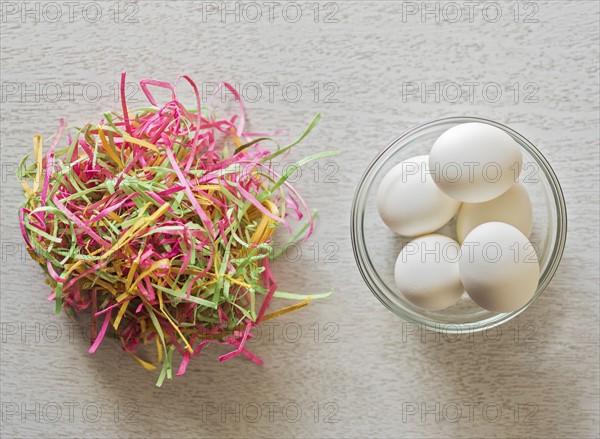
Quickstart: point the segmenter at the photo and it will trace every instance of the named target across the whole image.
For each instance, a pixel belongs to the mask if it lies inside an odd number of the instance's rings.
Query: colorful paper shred
[[[89,123],[79,128],[67,129],[64,119],[44,155],[41,136],[34,137],[33,165],[24,159],[19,168],[26,199],[20,211],[20,227],[30,255],[46,272],[57,314],[63,309],[71,315],[87,310],[91,311],[91,353],[95,352],[110,330],[116,334],[126,352],[146,369],[154,370],[153,362],[142,359],[136,349],[141,344],[156,345],[158,363],[163,362],[157,385],[171,377],[174,350],[182,357],[176,376],[184,373],[188,364],[210,343],[226,344],[232,349],[218,359],[222,362],[241,355],[260,365],[263,361],[245,347],[254,327],[264,321],[305,306],[313,298],[327,297],[331,292],[309,295],[279,292],[269,263],[274,253],[272,234],[279,225],[290,230],[290,215],[306,223],[292,241],[306,239],[313,231],[313,213],[287,180],[299,165],[337,153],[325,152],[308,156],[280,175],[271,166],[273,159],[289,151],[308,135],[319,119],[318,114],[297,141],[282,147],[270,137],[246,131],[244,106],[238,92],[227,83],[222,83],[240,102],[240,112],[219,120],[202,103],[198,88],[189,76],[182,76],[173,84],[146,78],[139,83],[150,104],[145,109],[129,110],[125,100],[125,73],[121,77],[121,112],[112,111],[101,114],[97,123]],[[185,80],[195,93],[196,108],[186,108],[176,96],[176,86]],[[267,313],[272,297],[302,300],[289,308]],[[160,107],[149,87],[165,88],[171,92],[171,100]],[[58,148],[66,133],[66,147]]]

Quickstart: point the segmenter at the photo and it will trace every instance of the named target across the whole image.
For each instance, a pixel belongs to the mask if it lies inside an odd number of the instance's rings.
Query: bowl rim
[[[361,275],[367,286],[379,301],[396,315],[409,322],[424,326],[426,330],[451,334],[457,334],[478,332],[493,328],[507,322],[525,311],[541,294],[549,284],[557,270],[563,255],[567,236],[567,209],[561,185],[554,171],[546,158],[531,142],[519,133],[507,126],[485,118],[469,116],[453,116],[428,121],[415,126],[405,131],[379,152],[371,161],[362,174],[354,194],[351,208],[350,223],[351,242],[355,261]],[[556,205],[556,225],[555,242],[551,252],[551,260],[541,275],[535,294],[528,303],[519,309],[508,313],[499,313],[482,320],[457,324],[436,322],[435,320],[414,315],[398,306],[377,286],[377,282],[372,276],[369,269],[364,260],[368,255],[364,239],[363,226],[364,222],[360,207],[366,200],[367,189],[371,187],[376,169],[382,158],[392,151],[398,143],[426,129],[439,125],[451,123],[457,124],[471,122],[477,122],[489,124],[505,131],[518,140],[519,144],[537,161],[548,180]],[[372,271],[377,271],[373,266]]]

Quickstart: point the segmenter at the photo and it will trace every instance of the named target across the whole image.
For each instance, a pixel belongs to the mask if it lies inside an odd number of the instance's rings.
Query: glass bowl
[[[361,274],[369,288],[380,301],[395,314],[428,330],[455,334],[480,331],[494,327],[510,320],[522,312],[536,300],[548,285],[557,269],[565,246],[567,227],[566,207],[559,181],[546,159],[534,145],[517,132],[496,122],[474,117],[452,117],[424,123],[404,133],[377,155],[367,168],[356,189],[351,212],[351,236],[354,255]],[[395,234],[386,227],[379,216],[376,206],[376,194],[381,180],[392,167],[405,160],[420,155],[427,155],[436,139],[446,130],[456,125],[470,122],[486,123],[501,129],[508,134],[520,145],[523,156],[523,169],[519,179],[527,188],[532,205],[533,223],[530,239],[536,249],[540,265],[540,277],[537,289],[532,299],[520,309],[510,313],[499,313],[486,310],[480,307],[465,293],[455,305],[440,311],[423,309],[408,302],[396,289],[394,278],[394,266],[401,249],[412,239]],[[455,218],[437,232],[456,239]]]

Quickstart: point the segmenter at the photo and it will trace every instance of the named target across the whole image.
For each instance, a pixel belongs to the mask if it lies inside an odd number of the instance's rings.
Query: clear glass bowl
[[[567,227],[566,206],[559,182],[549,163],[535,146],[517,132],[499,123],[484,119],[471,117],[453,117],[428,122],[405,132],[375,157],[366,170],[357,187],[353,202],[351,216],[351,236],[354,254],[361,274],[370,289],[383,304],[397,315],[426,329],[446,333],[460,333],[481,331],[506,322],[521,313],[539,297],[551,280],[558,267],[565,246]],[[439,311],[426,310],[411,304],[396,290],[394,278],[394,266],[400,250],[412,239],[397,235],[387,228],[379,216],[376,206],[376,194],[381,180],[392,167],[405,160],[420,155],[427,155],[436,139],[446,130],[456,125],[469,122],[486,123],[501,129],[507,133],[520,145],[523,155],[523,169],[519,179],[526,187],[532,202],[533,224],[530,240],[535,246],[540,264],[540,278],[534,298],[519,310],[508,313],[498,313],[485,310],[472,301],[465,292],[456,305]],[[455,223],[455,218],[438,232],[456,239]]]

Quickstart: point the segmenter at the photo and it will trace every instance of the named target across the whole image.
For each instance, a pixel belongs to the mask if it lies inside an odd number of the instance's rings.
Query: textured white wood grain
[[[284,21],[279,8],[273,23],[264,18],[255,24],[208,18],[200,2],[139,2],[136,23],[115,23],[108,18],[91,25],[77,15],[75,22],[38,23],[9,16],[1,24],[2,100],[0,150],[2,169],[1,356],[2,437],[599,437],[598,261],[599,185],[599,46],[597,2],[538,2],[537,23],[516,23],[509,8],[514,2],[500,2],[504,17],[497,23],[488,23],[480,16],[455,23],[403,19],[401,2],[339,2],[338,23],[314,22],[310,2],[304,3],[305,18],[294,24]],[[85,354],[88,344],[80,332],[69,338],[67,317],[52,315],[40,270],[25,256],[16,255],[14,245],[21,243],[16,214],[22,195],[11,166],[30,150],[32,134],[54,132],[62,115],[75,125],[115,103],[112,88],[124,69],[132,82],[148,76],[171,81],[184,72],[201,81],[300,83],[303,95],[296,104],[282,99],[280,85],[272,103],[267,96],[247,106],[251,126],[262,131],[284,127],[297,134],[317,111],[324,115],[316,131],[294,156],[335,148],[341,150],[333,182],[325,183],[323,167],[317,180],[308,168],[298,186],[320,214],[315,235],[304,246],[300,262],[280,260],[276,267],[282,289],[301,291],[336,290],[336,295],[280,320],[253,348],[266,362],[262,368],[240,359],[219,365],[219,348],[211,348],[180,377],[156,390],[156,374],[146,373],[108,342],[92,357]],[[545,153],[560,179],[568,205],[569,233],[563,262],[550,286],[534,306],[513,323],[502,327],[498,341],[464,337],[454,343],[428,334],[411,334],[412,329],[380,305],[363,283],[353,260],[349,235],[349,214],[354,188],[371,157],[403,131],[416,124],[449,115],[475,115],[503,122],[525,135]],[[506,93],[498,103],[486,102],[480,95],[454,103],[403,97],[402,83],[417,82],[433,87],[436,81],[498,83]],[[43,87],[55,82],[68,94],[68,82],[98,83],[104,95],[97,103],[79,96],[53,103],[49,88],[37,103],[34,96],[16,97],[7,87],[14,82]],[[525,82],[536,85],[538,102],[525,102]],[[337,85],[336,102],[324,102],[329,81]],[[514,418],[515,404],[531,404],[539,410],[526,420],[531,406],[523,405],[518,418]],[[325,263],[328,242],[339,248],[331,263]],[[517,100],[509,94],[516,81],[522,93]],[[311,86],[316,82],[322,91],[316,103]],[[126,418],[132,403],[138,408],[131,423]],[[463,411],[456,423],[447,420],[456,417],[456,406]],[[105,15],[114,2],[101,2]],[[278,408],[270,419],[269,402]],[[52,423],[58,404],[62,415]],[[288,419],[283,419],[282,406],[288,407]],[[99,405],[103,414],[93,423]],[[255,423],[257,405],[263,410]],[[500,406],[503,414],[492,423]],[[422,408],[433,411],[422,418]],[[141,101],[139,90],[132,98]]]

